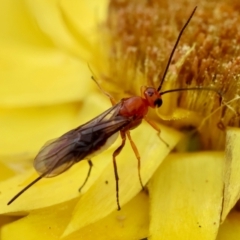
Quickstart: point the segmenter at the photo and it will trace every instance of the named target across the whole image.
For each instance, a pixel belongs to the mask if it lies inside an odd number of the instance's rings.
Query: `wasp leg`
[[[88,160],[89,168],[87,175],[87,178],[86,176],[85,180],[82,185],[79,189],[79,191],[80,193],[83,187],[84,187],[88,180],[90,176],[93,165],[91,160]]]
[[[144,118],[146,122],[154,128],[158,133],[157,132],[158,136],[163,143],[169,148],[169,144],[163,139],[162,139],[160,135],[161,131],[158,127],[155,122],[152,121],[145,116]]]
[[[110,99],[112,105],[113,107],[116,103],[116,102],[112,96],[107,92],[104,90],[103,89],[98,82],[94,77],[93,75],[92,77],[91,77],[94,82],[95,82],[102,93]]]
[[[141,162],[140,155],[136,146],[131,137],[130,132],[131,131],[127,131],[126,133],[129,140],[132,148],[138,161],[138,174],[140,183],[143,190],[144,190],[144,186],[143,185],[141,176],[140,172],[141,168]]]
[[[119,178],[117,170],[116,157],[116,155],[117,157],[125,145],[126,140],[126,136],[125,132],[121,131],[120,132],[122,140],[122,142],[120,146],[114,151],[113,156],[113,160],[114,170],[116,185],[116,199],[118,208],[118,212],[121,208],[120,209],[119,199]]]

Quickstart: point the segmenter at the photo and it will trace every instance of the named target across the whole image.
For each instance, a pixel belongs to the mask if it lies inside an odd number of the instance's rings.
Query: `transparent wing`
[[[85,158],[96,151],[104,145],[108,138],[118,131],[132,120],[127,118],[117,115],[121,106],[119,103],[85,124],[78,127],[66,133],[57,139],[49,141],[43,146],[34,160],[34,166],[36,170],[39,174],[44,174],[44,177],[52,177],[60,174],[65,171],[75,163]]]
[[[65,171],[74,164],[74,157],[72,151],[74,147],[74,139],[73,139],[69,136],[70,137],[60,138],[48,141],[41,149],[37,155],[34,160],[34,167],[39,174],[45,174],[44,177],[53,177]]]

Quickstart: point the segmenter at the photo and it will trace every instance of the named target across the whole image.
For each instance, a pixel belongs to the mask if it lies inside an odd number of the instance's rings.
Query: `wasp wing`
[[[37,172],[41,174],[45,177],[52,177],[60,174],[65,171],[75,163],[83,159],[92,154],[100,148],[106,143],[107,139],[117,132],[123,127],[128,124],[132,120],[125,117],[119,116],[118,113],[121,106],[121,102],[120,102],[90,121],[66,133],[57,139],[47,142],[42,148],[34,160],[34,166]]]

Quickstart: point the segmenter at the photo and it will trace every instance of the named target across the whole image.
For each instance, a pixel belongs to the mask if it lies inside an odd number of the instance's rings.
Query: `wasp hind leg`
[[[82,189],[86,184],[90,176],[93,165],[91,160],[88,160],[89,168],[87,175],[84,182],[83,183],[79,189],[79,191],[80,193]]]
[[[119,178],[117,168],[116,159],[116,155],[117,157],[125,145],[126,140],[126,136],[125,132],[121,131],[120,130],[121,139],[122,137],[122,142],[120,146],[114,151],[113,156],[114,173],[115,177],[116,185],[116,197],[117,205],[118,209],[117,209],[118,211],[122,209],[121,208],[119,202]]]

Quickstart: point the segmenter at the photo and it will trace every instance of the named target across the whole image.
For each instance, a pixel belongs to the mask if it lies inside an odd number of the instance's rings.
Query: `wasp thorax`
[[[161,97],[159,93],[155,88],[151,87],[147,87],[144,92],[144,96],[146,99],[149,105],[149,106],[154,108],[156,107],[160,107],[162,105],[162,101]]]

